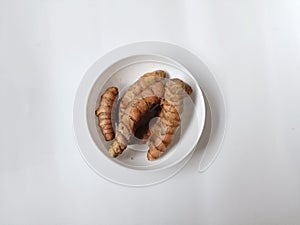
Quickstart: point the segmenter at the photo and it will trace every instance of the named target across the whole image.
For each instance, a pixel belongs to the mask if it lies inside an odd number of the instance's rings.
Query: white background
[[[218,0],[181,1],[177,0],[128,1],[99,1],[43,0],[39,1],[1,0],[0,5],[0,220],[0,225],[81,224],[207,224],[225,225],[244,224],[300,224],[300,89],[300,1]],[[88,68],[105,53],[121,45],[142,40],[159,40],[178,44],[194,51],[214,72],[224,94],[228,112],[228,127],[222,149],[214,164],[204,173],[197,173],[199,161],[197,154],[181,172],[166,182],[146,188],[129,188],[110,183],[95,174],[85,163],[76,148],[72,127],[72,111],[75,94],[81,79]]]

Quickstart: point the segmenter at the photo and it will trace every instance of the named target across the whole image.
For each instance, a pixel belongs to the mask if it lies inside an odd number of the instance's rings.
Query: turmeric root
[[[146,144],[147,141],[150,135],[150,131],[149,127],[151,123],[154,123],[151,120],[156,117],[158,116],[158,114],[161,110],[160,105],[158,104],[155,106],[140,119],[136,125],[136,127],[134,135],[130,141],[129,143],[138,144]]]
[[[133,100],[124,112],[119,122],[117,129],[115,138],[113,143],[109,149],[109,153],[112,157],[116,157],[123,152],[126,148],[131,136],[135,133],[136,125],[144,115],[148,112],[156,105],[158,104],[160,100],[164,93],[164,85],[162,81],[158,81],[149,86],[137,96]]]
[[[130,86],[122,98],[119,107],[119,121],[120,121],[126,109],[130,104],[136,97],[137,96],[150,86],[154,84],[155,82],[163,80],[166,76],[166,72],[161,70],[157,70],[149,73],[147,73],[142,76],[134,83]]]
[[[157,120],[150,129],[150,135],[147,144],[149,148],[147,155],[148,160],[154,160],[159,158],[166,150],[181,123],[180,116],[183,110],[183,101],[186,94],[190,95],[192,92],[192,88],[186,83],[179,79],[175,78],[176,79],[171,79],[166,83],[164,97],[165,98],[160,101],[161,109]]]
[[[98,124],[102,133],[106,141],[109,141],[114,139],[115,135],[113,128],[112,117],[113,105],[118,95],[118,89],[115,87],[108,87],[105,92],[102,94],[99,106],[95,112],[95,113],[98,118],[99,122]]]

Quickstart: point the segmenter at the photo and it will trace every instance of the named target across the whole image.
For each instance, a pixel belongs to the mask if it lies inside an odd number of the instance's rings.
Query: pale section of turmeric
[[[130,102],[119,121],[117,129],[115,138],[113,143],[109,149],[109,153],[112,157],[116,157],[120,154],[126,149],[128,142],[130,138],[134,133],[136,128],[136,125],[141,118],[155,106],[159,104],[160,100],[164,93],[164,85],[162,81],[158,81],[150,85],[131,101]]]
[[[110,87],[106,89],[106,90],[102,95],[101,97],[99,106],[95,112],[95,113],[98,118],[99,122],[98,124],[103,135],[106,141],[109,141],[114,139],[115,135],[113,127],[113,122],[112,120],[113,116],[111,116],[115,113],[113,113],[114,103],[117,98],[118,94],[118,89],[115,87]]]
[[[187,84],[181,80],[177,78],[171,79],[166,83],[165,88],[164,99],[160,101],[161,109],[157,120],[150,128],[150,135],[147,144],[149,148],[147,155],[148,160],[154,160],[159,158],[166,150],[168,146],[171,142],[175,134],[181,123],[180,115],[182,114],[184,104],[183,103],[185,96],[192,94],[192,88]]]
[[[131,85],[125,93],[121,100],[119,107],[119,121],[120,121],[126,109],[134,99],[150,86],[159,81],[163,80],[166,76],[167,75],[165,71],[161,70],[155,70],[157,71],[150,72],[145,74],[139,78],[136,82]]]

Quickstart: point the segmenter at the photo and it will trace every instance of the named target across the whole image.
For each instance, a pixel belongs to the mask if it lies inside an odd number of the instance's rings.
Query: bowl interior
[[[110,160],[122,166],[137,170],[152,170],[161,169],[172,166],[185,158],[195,147],[201,135],[204,123],[205,112],[205,108],[203,96],[198,84],[191,74],[177,62],[167,57],[156,55],[138,55],[131,56],[114,63],[103,71],[95,81],[90,91],[86,107],[86,117],[90,135],[101,153],[105,155]],[[144,144],[137,144],[129,145],[121,155],[116,158],[111,158],[108,153],[108,149],[112,142],[105,141],[98,126],[98,119],[95,115],[95,111],[99,104],[101,94],[110,86],[116,86],[119,90],[119,97],[120,99],[130,85],[134,83],[138,78],[144,74],[159,69],[168,72],[168,78],[179,78],[186,82],[192,87],[193,91],[192,95],[185,98],[184,103],[184,109],[181,115],[181,125],[164,155],[156,161],[148,161],[146,156],[147,154],[148,146]]]

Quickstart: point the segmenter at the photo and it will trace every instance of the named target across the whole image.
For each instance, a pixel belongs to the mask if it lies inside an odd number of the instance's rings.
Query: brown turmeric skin
[[[120,154],[126,149],[128,142],[133,134],[134,134],[136,129],[136,125],[141,118],[160,102],[160,100],[164,93],[164,85],[162,81],[158,81],[150,85],[131,101],[130,102],[119,121],[117,129],[115,138],[113,143],[109,149],[109,153],[112,157],[116,157]]]
[[[159,81],[163,80],[166,76],[167,75],[165,71],[159,70],[158,70],[148,73],[147,73],[142,76],[134,83],[130,86],[122,98],[119,107],[119,121],[121,120],[122,116],[126,109],[134,99],[150,86]]]
[[[150,128],[150,135],[148,139],[147,144],[149,148],[147,155],[148,160],[153,160],[157,159],[164,153],[171,142],[175,134],[181,123],[180,116],[183,110],[183,101],[186,96],[192,94],[192,88],[186,83],[179,79],[175,78],[176,79],[171,79],[166,83],[165,88],[164,99],[160,100],[161,109],[156,122]]]
[[[113,108],[114,103],[117,98],[118,94],[118,89],[115,87],[108,87],[105,92],[102,94],[99,106],[95,112],[96,116],[97,116],[99,121],[98,124],[103,135],[106,141],[109,141],[114,139],[115,135],[113,127],[112,114],[113,116]]]

